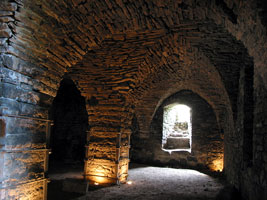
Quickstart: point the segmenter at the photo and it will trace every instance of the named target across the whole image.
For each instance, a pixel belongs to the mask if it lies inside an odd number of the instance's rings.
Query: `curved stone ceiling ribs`
[[[218,4],[217,1],[176,1],[172,0],[164,1],[124,1],[120,0],[90,1],[82,1],[78,0],[66,1],[44,1],[40,0],[36,1],[25,0],[19,1],[19,5],[14,17],[14,23],[18,26],[11,28],[15,35],[9,41],[13,49],[9,49],[9,53],[39,66],[47,72],[45,73],[40,72],[43,78],[42,83],[48,85],[54,89],[58,87],[60,77],[69,67],[73,66],[86,56],[87,51],[101,49],[102,42],[114,36],[132,31],[138,33],[141,37],[143,32],[152,32],[158,30],[162,30],[168,33],[175,31],[180,32],[179,26],[188,25],[195,25],[196,23],[206,23],[208,28],[204,31],[210,31],[209,36],[215,36],[214,29],[218,25],[224,29],[224,27],[236,37],[244,41],[247,46],[251,46],[238,30],[238,26],[243,26],[244,22],[239,19],[239,14],[244,15],[243,12],[248,5],[232,3],[227,2],[223,4]],[[192,31],[192,37],[185,42],[192,43],[199,39]],[[207,43],[206,39],[201,38],[202,43]],[[248,52],[254,55],[257,56],[254,52]],[[265,38],[259,42],[264,43]],[[203,51],[209,52],[204,47]],[[250,13],[251,17],[256,14]],[[258,64],[262,67],[262,62]],[[53,78],[52,74],[57,74]],[[253,25],[248,27],[252,29]]]

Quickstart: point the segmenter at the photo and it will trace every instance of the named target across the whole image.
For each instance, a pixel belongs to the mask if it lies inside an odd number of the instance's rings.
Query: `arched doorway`
[[[48,188],[48,198],[55,199],[64,195],[64,199],[72,198],[77,195],[72,193],[78,193],[70,190],[65,191],[64,187],[66,187],[66,180],[75,179],[83,179],[83,169],[85,153],[86,133],[88,126],[88,115],[86,109],[84,96],[83,98],[72,80],[68,78],[66,78],[61,81],[57,95],[52,103],[51,116],[54,122],[51,132],[50,146],[52,154],[50,155],[49,164],[49,169],[48,174],[51,180],[51,182]]]

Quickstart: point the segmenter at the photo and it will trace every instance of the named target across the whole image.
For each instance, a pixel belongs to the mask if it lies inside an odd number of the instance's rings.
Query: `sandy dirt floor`
[[[167,168],[144,166],[139,166],[129,170],[129,176],[128,180],[133,182],[131,185],[123,184],[119,186],[115,186],[104,188],[99,189],[94,191],[89,191],[87,198],[84,197],[79,199],[94,200],[163,200],[206,200],[215,199],[216,196],[223,187],[222,181],[217,178],[212,177],[194,170],[186,169],[179,169]]]
[[[54,186],[48,193],[48,200],[58,199],[57,200],[63,199],[90,200],[163,200],[208,200],[215,199],[218,194],[224,187],[222,179],[216,178],[213,177],[195,170],[154,167],[142,165],[135,165],[129,170],[129,176],[128,180],[133,182],[131,185],[125,184],[101,188],[90,188],[86,196],[76,195],[73,193],[58,193],[56,197],[51,191],[53,189],[56,190],[60,190],[59,186],[60,182],[59,181],[65,178],[71,178],[68,176],[76,177],[80,177],[82,172],[73,172],[59,173],[52,175],[52,181]]]

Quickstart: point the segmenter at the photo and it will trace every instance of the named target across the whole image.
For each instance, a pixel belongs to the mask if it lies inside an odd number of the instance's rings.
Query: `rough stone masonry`
[[[221,155],[223,148],[224,172],[229,183],[233,184],[246,199],[267,199],[267,108],[265,103],[267,99],[266,40],[266,6],[263,0],[142,0],[105,0],[101,1],[89,0],[0,0],[0,167],[0,199],[46,199],[47,177],[47,167],[51,121],[49,111],[64,75],[68,75],[74,82],[85,99],[89,128],[87,138],[84,175],[88,181],[93,182],[100,179],[105,183],[113,183],[124,182],[127,177],[130,143],[132,136],[134,155],[142,156],[145,161],[150,161],[159,156],[160,149],[155,149],[153,157],[148,154],[143,154],[143,147],[155,142],[160,135],[159,129],[154,133],[152,128],[160,117],[159,113],[162,105],[173,95],[180,94],[184,91],[190,91],[186,103],[196,106],[201,104],[200,110],[207,109],[211,114],[210,119],[214,125],[215,143],[209,138],[206,149],[199,148],[197,155],[201,155],[212,147],[212,155],[200,156],[189,156],[183,164],[193,166],[200,164],[207,168],[212,159],[216,159],[216,152]],[[197,129],[196,136],[205,128],[205,122],[197,123],[196,127],[203,125],[202,129]],[[172,162],[183,159],[178,155]]]

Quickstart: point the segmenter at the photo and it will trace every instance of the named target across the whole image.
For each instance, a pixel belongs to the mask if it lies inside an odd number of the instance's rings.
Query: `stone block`
[[[0,25],[0,38],[10,38],[12,35],[12,31],[7,27],[3,28],[3,26],[1,27]]]
[[[13,15],[13,12],[11,11],[0,11],[0,17],[5,16],[9,16]]]
[[[189,149],[190,147],[190,139],[188,138],[179,138],[173,137],[169,137],[168,136],[166,145],[164,145],[164,148],[167,149]]]

